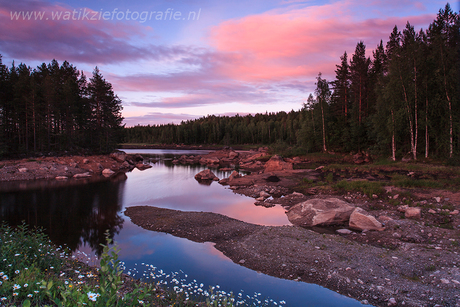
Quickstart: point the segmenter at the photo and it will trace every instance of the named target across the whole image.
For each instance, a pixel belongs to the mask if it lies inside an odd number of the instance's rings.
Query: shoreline
[[[398,249],[383,248],[351,240],[346,236],[334,234],[321,234],[311,230],[295,226],[264,226],[247,223],[218,214],[206,212],[188,212],[145,206],[137,206],[126,208],[125,214],[137,225],[147,230],[167,233],[197,242],[215,242],[215,248],[222,252],[236,264],[276,277],[321,285],[343,295],[358,299],[361,303],[379,306],[456,306],[460,303],[459,292],[460,286],[452,282],[444,283],[441,277],[435,285],[428,276],[416,278],[417,274],[424,271],[426,262],[437,257],[438,249],[426,250],[424,246],[413,243],[406,243]],[[440,276],[445,275],[460,274],[458,270],[442,267],[442,271],[435,273]],[[459,249],[443,251],[450,254],[450,259],[457,259]]]
[[[189,164],[198,163],[206,165],[211,169],[228,165],[230,170],[238,166],[240,170],[253,171],[250,175],[240,176],[236,173],[218,183],[229,186],[235,192],[255,199],[254,204],[269,207],[279,203],[287,210],[296,204],[309,199],[335,197],[367,211],[386,226],[382,231],[354,231],[343,234],[336,233],[334,227],[324,234],[296,226],[270,227],[250,224],[212,213],[185,212],[149,207],[127,207],[126,214],[136,224],[148,230],[164,232],[199,242],[209,241],[216,243],[216,247],[237,264],[277,277],[317,284],[375,306],[460,306],[460,214],[460,192],[456,189],[447,190],[428,188],[403,188],[391,185],[388,174],[409,180],[426,180],[426,176],[455,182],[458,178],[458,170],[438,169],[419,170],[401,165],[367,167],[353,166],[326,168],[329,164],[335,162],[310,160],[306,157],[297,157],[290,159],[270,155],[264,150],[237,153],[229,148],[204,155],[181,156],[174,164]],[[44,179],[53,183],[67,185],[71,182],[86,183],[90,180],[122,180],[125,172],[135,167],[141,169],[156,161],[145,160],[139,155],[130,155],[120,152],[109,156],[72,156],[0,161],[0,180],[2,189],[10,183],[36,183]],[[336,191],[331,187],[337,180],[349,182],[361,181],[374,182],[380,178],[388,184],[379,195],[367,195],[363,192],[351,191]],[[421,217],[414,219],[404,217],[404,206],[421,208]],[[74,179],[73,174],[86,172],[92,175],[86,179]],[[106,177],[102,176],[102,171],[107,168],[114,172]],[[64,172],[68,179],[57,180],[58,172]],[[24,177],[32,179],[23,182]]]

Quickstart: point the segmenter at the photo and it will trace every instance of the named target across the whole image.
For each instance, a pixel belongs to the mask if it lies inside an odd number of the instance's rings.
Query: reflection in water
[[[55,244],[67,246],[70,250],[74,251],[80,247],[82,243],[88,243],[98,256],[102,251],[100,244],[105,242],[105,231],[109,230],[111,238],[122,229],[123,220],[119,214],[122,207],[121,201],[123,192],[124,182],[127,178],[125,174],[119,174],[111,179],[85,184],[79,184],[63,186],[33,189],[21,191],[0,192],[0,219],[8,222],[9,226],[16,226],[24,222],[32,227],[35,226],[44,228],[45,232]]]
[[[176,272],[182,270],[192,279],[198,280],[208,286],[219,284],[226,291],[232,291],[236,293],[242,289],[248,294],[259,292],[277,301],[286,300],[288,306],[336,306],[347,307],[361,306],[360,303],[319,286],[280,279],[257,273],[233,262],[215,249],[210,243],[197,243],[167,234],[145,230],[131,223],[130,219],[123,216],[123,209],[130,206],[145,205],[185,211],[203,211],[223,214],[246,222],[263,225],[290,225],[282,206],[267,208],[254,206],[254,200],[237,194],[215,182],[208,186],[201,185],[194,179],[194,175],[207,167],[199,165],[191,166],[171,164],[172,156],[162,156],[165,152],[157,150],[149,150],[142,154],[149,153],[159,161],[150,169],[144,171],[134,170],[126,175],[108,180],[78,185],[56,185],[35,186],[26,190],[16,190],[12,192],[0,192],[0,219],[5,220],[12,226],[20,224],[24,221],[29,225],[43,227],[53,242],[59,245],[65,244],[73,251],[77,250],[92,255],[101,253],[100,243],[105,243],[104,232],[109,228],[110,234],[120,247],[119,259],[123,261],[128,269],[135,268],[137,263],[151,264],[167,272]],[[221,179],[229,176],[231,172],[212,171]],[[177,156],[192,153],[180,151],[173,153]]]

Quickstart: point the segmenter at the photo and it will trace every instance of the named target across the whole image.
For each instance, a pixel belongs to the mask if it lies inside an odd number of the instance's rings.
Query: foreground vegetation
[[[103,247],[103,252],[100,259],[100,264],[97,268],[89,266],[77,260],[60,247],[55,247],[41,230],[35,229],[30,232],[25,224],[14,229],[2,223],[0,227],[0,275],[0,306],[9,306],[138,306],[142,305],[151,306],[244,306],[251,305],[240,294],[235,298],[232,293],[219,290],[218,286],[203,291],[203,284],[190,283],[186,284],[176,278],[172,278],[173,289],[165,290],[155,278],[162,277],[162,272],[151,273],[152,282],[144,282],[132,278],[123,273],[123,264],[118,258],[118,250],[116,246],[108,247],[112,243],[107,234],[107,243]],[[258,306],[268,306],[270,302],[277,306],[277,302],[270,301],[262,302],[256,298],[253,303]],[[150,269],[155,267],[147,265]]]

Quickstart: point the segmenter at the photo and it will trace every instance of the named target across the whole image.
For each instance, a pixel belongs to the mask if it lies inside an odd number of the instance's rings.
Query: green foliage
[[[50,265],[59,271],[61,262],[58,257],[60,249],[58,250],[51,246],[47,237],[40,228],[29,231],[28,227],[24,224],[14,229],[4,224],[0,224],[0,254],[2,258],[0,262],[0,271],[9,276],[17,275],[16,271],[21,272],[28,268],[34,267],[38,270],[43,271],[48,270]],[[2,259],[7,259],[6,261]]]
[[[331,186],[335,189],[343,191],[349,191],[360,192],[368,196],[368,197],[372,197],[373,194],[378,195],[383,194],[385,191],[382,186],[382,182],[376,182],[361,180],[347,181],[349,180],[342,180]]]
[[[119,138],[122,130],[121,102],[113,92],[111,84],[105,80],[96,68],[91,79],[87,81],[84,74],[66,61],[61,65],[54,59],[48,66],[44,63],[34,69],[21,63],[18,67],[13,64],[11,69],[2,64],[0,55],[0,157],[8,155],[21,154],[32,154],[46,151],[50,152],[77,151],[84,149],[94,152],[104,152],[111,151],[120,140]]]
[[[203,284],[197,285],[191,283],[180,285],[180,281],[174,278],[172,284],[178,284],[173,289],[167,290],[161,288],[154,282],[147,283],[128,278],[122,274],[123,263],[117,258],[119,250],[116,244],[110,246],[113,242],[106,231],[106,244],[102,245],[103,249],[99,268],[88,267],[70,257],[52,245],[41,230],[29,231],[26,225],[13,229],[3,223],[0,227],[0,252],[2,256],[0,260],[0,306],[53,306],[62,307],[85,306],[103,307],[110,306],[195,306],[199,305],[212,306],[243,306],[247,305],[242,293],[235,298],[233,294],[220,290],[220,286],[210,287],[209,291],[202,289]],[[251,299],[259,306],[272,306],[269,300],[261,301],[258,294]],[[286,304],[283,300],[278,304]]]

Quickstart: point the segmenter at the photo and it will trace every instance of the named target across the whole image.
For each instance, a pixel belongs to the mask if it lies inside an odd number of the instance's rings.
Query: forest
[[[111,84],[104,79],[97,67],[93,71],[92,77],[88,80],[84,74],[66,61],[60,64],[54,59],[48,66],[44,63],[34,69],[22,63],[16,67],[14,61],[10,68],[4,65],[0,54],[0,158],[21,155],[29,156],[39,154],[66,153],[106,153],[112,151],[117,145],[122,135],[122,130],[121,101],[114,93]]]
[[[248,144],[259,144],[270,145],[276,148],[292,148],[298,153],[337,151],[335,152],[354,152],[365,151],[380,155],[386,155],[394,160],[405,156],[415,160],[421,155],[425,157],[448,158],[458,155],[460,144],[460,80],[460,16],[447,4],[444,9],[440,9],[435,19],[426,30],[416,31],[409,21],[401,31],[396,25],[385,44],[382,39],[372,53],[372,57],[366,57],[366,46],[363,41],[357,43],[354,53],[350,57],[345,51],[336,66],[335,79],[329,82],[318,73],[315,92],[310,95],[299,111],[270,113],[240,116],[209,116],[176,124],[137,126],[124,129],[124,143],[176,144],[220,144],[225,145]]]

